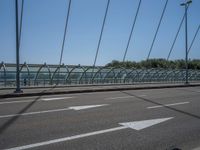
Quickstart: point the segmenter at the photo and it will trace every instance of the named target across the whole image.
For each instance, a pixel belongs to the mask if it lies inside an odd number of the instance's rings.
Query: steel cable
[[[196,32],[194,37],[192,41],[188,50],[188,54],[190,52],[195,40],[200,28],[200,25],[199,25]]]
[[[136,22],[140,8],[142,0],[140,0],[138,5],[136,13],[132,26],[131,30],[127,44],[123,58],[123,63],[125,61],[127,53],[129,47],[130,41],[132,37],[133,31],[135,27]]]
[[[66,35],[68,26],[70,12],[71,6],[71,0],[69,0],[67,11],[67,15],[65,25],[63,38],[61,52],[60,57],[59,64],[58,68],[59,66],[58,73],[58,81],[59,83],[60,75],[60,69],[62,61],[63,55],[65,44]]]
[[[99,39],[98,42],[98,44],[96,52],[94,61],[93,66],[95,67],[98,55],[100,46],[103,33],[106,19],[107,17],[108,10],[109,8],[110,0],[107,1],[106,9],[104,17],[102,26]]]
[[[180,24],[178,30],[176,34],[172,45],[170,49],[169,53],[167,57],[167,60],[169,60],[170,56],[175,44],[177,39],[180,32],[180,30],[182,26],[183,22],[185,18],[185,13],[183,16]]]
[[[68,24],[70,12],[71,6],[71,0],[69,0],[68,7],[67,15],[66,20],[65,26],[63,39],[62,44],[61,52],[60,56],[59,67],[61,65],[63,56],[64,49],[66,36]]]
[[[148,60],[152,51],[156,38],[161,24],[165,11],[168,3],[168,0],[166,0],[165,6],[164,6],[160,20],[158,26],[156,30],[156,32],[153,39],[150,49],[148,54],[147,59]]]
[[[22,25],[23,21],[23,17],[24,5],[24,0],[22,0],[21,9],[20,21],[20,25],[19,36],[19,49],[21,44],[21,39],[22,27],[23,23]]]

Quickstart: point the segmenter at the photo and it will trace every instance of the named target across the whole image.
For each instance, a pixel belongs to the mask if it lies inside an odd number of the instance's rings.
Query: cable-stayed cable
[[[178,30],[176,34],[172,45],[170,49],[169,53],[167,57],[167,60],[169,60],[170,56],[176,42],[178,36],[180,32],[180,30],[182,26],[183,22],[185,18],[185,14],[184,14],[180,23]]]
[[[137,18],[140,8],[142,0],[140,0],[138,5],[136,13],[132,26],[128,41],[126,47],[125,52],[123,58],[123,63],[125,61],[126,57],[130,42],[132,37],[133,31],[134,30]]]
[[[60,57],[59,66],[60,66],[62,62],[63,54],[65,43],[66,35],[68,26],[68,22],[70,13],[71,5],[71,0],[69,0],[68,7],[67,15],[66,20],[65,26],[63,39],[62,44],[61,52]]]
[[[166,8],[168,3],[168,0],[166,0],[165,6],[164,6],[160,20],[158,26],[156,30],[156,32],[153,39],[150,49],[148,54],[147,59],[148,60],[150,56],[152,50],[157,36],[159,30],[163,17],[165,13]]]
[[[23,19],[24,3],[24,0],[22,0],[21,5],[21,9],[20,20],[20,24],[19,37],[19,48],[21,44],[21,35],[22,31]]]
[[[59,66],[58,73],[58,81],[59,83],[60,75],[60,68],[62,61],[63,55],[65,44],[66,35],[67,31],[69,18],[71,6],[71,0],[69,0],[68,5],[67,11],[67,15],[65,25],[64,33],[63,38],[61,51],[60,56],[59,64],[58,68]]]
[[[93,66],[95,67],[98,55],[100,46],[103,33],[106,19],[107,17],[108,10],[109,8],[110,0],[107,1],[106,9],[104,17],[102,26],[99,38],[98,43],[97,49],[96,52],[94,61]]]
[[[190,52],[195,40],[198,33],[200,29],[200,25],[199,25],[196,32],[194,37],[188,50],[188,54]]]

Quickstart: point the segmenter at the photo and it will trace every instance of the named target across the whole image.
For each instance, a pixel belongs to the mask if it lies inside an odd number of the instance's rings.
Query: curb
[[[97,89],[87,89],[79,90],[63,91],[46,92],[32,93],[16,93],[0,95],[0,98],[6,98],[19,97],[36,96],[50,95],[59,94],[69,94],[80,93],[97,92],[113,91],[117,91],[132,90],[139,90],[156,89],[172,88],[185,87],[193,87],[200,86],[200,84],[192,84],[186,85],[182,84],[180,85],[171,85],[155,86],[138,87],[119,87],[113,88]]]

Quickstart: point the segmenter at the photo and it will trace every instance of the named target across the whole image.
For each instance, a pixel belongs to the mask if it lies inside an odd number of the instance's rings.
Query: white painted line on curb
[[[33,115],[46,113],[59,112],[69,110],[77,110],[75,111],[81,110],[93,108],[98,107],[105,106],[109,104],[102,104],[100,105],[90,105],[80,106],[76,106],[60,109],[48,110],[44,111],[30,112],[24,113],[5,115],[0,116],[0,120],[2,118],[7,118],[11,117],[22,116]]]
[[[120,97],[113,97],[106,98],[104,99],[108,100],[121,99],[125,99],[135,97],[133,96],[124,96]]]
[[[159,108],[167,106],[174,106],[179,105],[188,104],[190,102],[181,102],[179,103],[167,104],[163,105],[159,105],[155,106],[147,107],[149,109]]]
[[[123,123],[118,123],[123,126],[108,129],[96,131],[88,133],[80,134],[81,135],[76,135],[68,137],[61,138],[47,141],[37,143],[21,146],[8,149],[6,150],[22,150],[32,148],[43,146],[56,143],[68,141],[76,139],[78,139],[91,136],[105,133],[112,132],[120,130],[129,128],[137,130],[141,130],[148,127],[155,125],[159,123],[164,122],[173,118],[174,117],[169,117],[171,118],[164,118],[148,120],[138,121]]]
[[[46,98],[40,99],[44,101],[50,101],[57,100],[70,99],[75,97],[56,97],[54,98]]]

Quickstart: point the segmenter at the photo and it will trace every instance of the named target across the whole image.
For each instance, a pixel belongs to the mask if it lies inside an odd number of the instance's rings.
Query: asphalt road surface
[[[92,93],[74,94],[43,96],[10,98],[0,99],[0,149],[11,149],[15,150],[22,149],[53,150],[57,149],[62,150],[171,150],[177,148],[184,150],[196,150],[200,148],[200,87],[188,87],[186,88],[181,88],[159,89],[127,91],[103,92]]]

